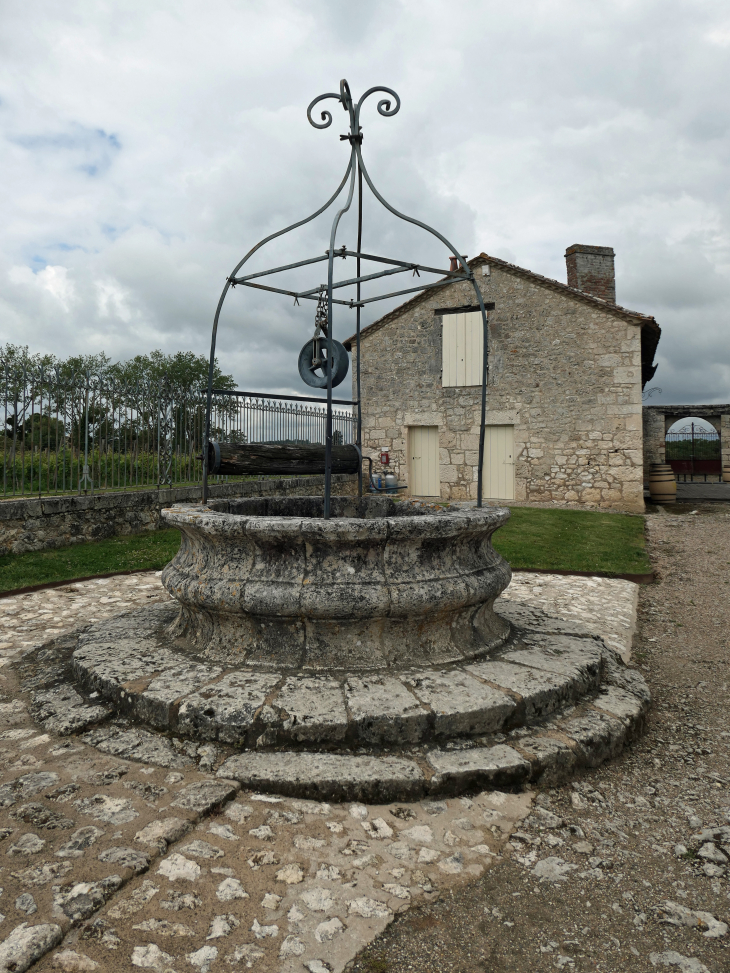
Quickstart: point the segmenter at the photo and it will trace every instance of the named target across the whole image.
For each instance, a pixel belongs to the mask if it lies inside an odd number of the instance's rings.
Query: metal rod
[[[368,275],[362,276],[358,275],[357,277],[335,282],[333,284],[333,290],[347,286],[358,285],[362,282],[376,279],[387,276],[406,272],[408,270],[414,269],[416,265],[408,265],[406,266],[400,266]],[[308,297],[314,294],[318,294],[320,289],[319,285],[309,290],[297,293],[299,297]]]
[[[411,262],[402,261],[359,252],[359,247],[357,252],[348,250],[344,251],[345,255],[371,261],[401,266],[407,269],[416,268],[420,271],[439,274],[461,280],[469,280],[468,276],[461,272],[445,270],[441,268],[434,268],[419,264],[415,264]]]
[[[241,278],[232,278],[232,283],[235,285],[244,283],[252,279],[281,272],[324,261],[328,259],[328,255],[324,254],[320,256],[292,263],[271,269],[266,270],[251,274]]]
[[[221,312],[225,298],[231,286],[230,280],[256,251],[272,240],[292,230],[309,222],[325,211],[338,196],[345,185],[353,164],[352,152],[350,161],[344,177],[335,192],[325,204],[308,217],[291,225],[264,238],[252,248],[234,268],[222,291],[215,313],[211,339],[211,346],[209,364],[208,389],[206,404],[206,414],[203,432],[203,471],[202,500],[203,504],[207,504],[208,496],[208,445],[210,433],[210,414],[212,402],[212,389],[215,364],[215,355],[218,326]]]
[[[332,450],[332,367],[334,347],[333,342],[333,316],[332,297],[334,262],[334,253],[337,230],[342,217],[349,209],[353,198],[355,169],[354,165],[355,153],[353,146],[350,165],[351,177],[347,200],[344,206],[336,213],[331,230],[328,265],[328,276],[327,291],[328,297],[327,358],[327,408],[325,450],[325,475],[323,513],[324,520],[330,518]],[[350,101],[349,110],[352,116],[352,105]]]
[[[255,283],[243,281],[241,286],[277,293],[296,298],[303,298],[309,300],[318,300],[317,296],[312,296],[311,292],[306,293],[302,293]],[[336,300],[333,302],[349,306],[352,302],[345,300]],[[317,292],[320,288],[316,288]]]
[[[445,286],[454,283],[450,280],[444,280],[427,284],[421,284],[419,286],[364,299],[358,302],[362,306],[371,303],[402,295]],[[356,302],[349,302],[353,308]],[[335,302],[338,303],[347,303],[345,302]]]
[[[362,204],[363,198],[362,173],[358,163],[358,219],[356,273],[358,279],[356,297],[357,301],[356,316],[356,368],[357,424],[356,441],[359,453],[358,476],[358,497],[362,497],[363,491],[362,446],[361,384],[360,342],[361,320],[361,308],[360,304],[361,292],[360,278],[361,274],[361,260],[360,255],[362,244],[362,227],[363,213]]]

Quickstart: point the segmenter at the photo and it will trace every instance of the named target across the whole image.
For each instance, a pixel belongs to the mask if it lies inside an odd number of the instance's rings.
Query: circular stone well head
[[[181,608],[171,634],[185,637],[208,656],[234,666],[283,670],[382,670],[457,662],[483,655],[504,642],[509,632],[509,624],[493,612],[493,602],[511,581],[510,565],[493,549],[490,535],[510,517],[506,508],[432,510],[379,496],[332,499],[332,518],[325,521],[321,497],[251,498],[212,501],[208,506],[182,504],[162,511],[163,520],[181,530],[182,542],[178,553],[163,571],[162,582]]]

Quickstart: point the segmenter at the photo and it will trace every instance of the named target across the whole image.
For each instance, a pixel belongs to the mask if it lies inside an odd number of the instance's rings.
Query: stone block
[[[489,661],[468,666],[467,670],[474,675],[503,689],[519,695],[520,701],[511,723],[523,723],[542,718],[562,707],[575,698],[575,684],[569,675],[548,672],[527,668],[501,661]]]
[[[614,686],[603,687],[593,703],[595,708],[621,720],[634,729],[639,727],[648,708],[648,701],[624,689]]]
[[[429,713],[397,678],[387,676],[349,676],[345,685],[347,705],[350,717],[350,726],[356,737],[365,743],[376,745],[395,745],[418,742],[426,736],[429,723]]]
[[[188,696],[180,706],[177,718],[177,728],[182,734],[204,739],[218,739],[223,742],[236,745],[243,744],[254,723],[255,717],[267,697],[282,678],[278,673],[264,673],[246,670],[228,674],[210,686]]]
[[[576,754],[564,741],[545,735],[535,735],[517,738],[514,744],[530,763],[531,767],[531,779],[544,785],[559,782],[568,777],[575,766],[577,761]]]
[[[172,769],[190,767],[193,763],[191,758],[176,751],[167,738],[142,729],[129,729],[118,726],[106,726],[89,731],[81,737],[83,741],[105,753],[127,759],[154,764]]]
[[[225,761],[218,773],[236,779],[246,788],[320,800],[357,800],[371,803],[416,800],[423,796],[426,790],[426,782],[422,771],[414,761],[400,758],[340,755],[320,753],[282,752],[265,753],[255,752],[232,756]]]
[[[438,736],[472,735],[499,731],[511,717],[516,708],[516,703],[510,696],[486,685],[462,670],[448,671],[425,671],[403,675],[401,678],[419,700],[429,706],[434,715],[434,733]]]
[[[344,740],[347,729],[347,717],[344,698],[344,690],[338,681],[324,677],[315,677],[308,678],[288,678],[272,704],[281,714],[281,722],[276,728],[283,738],[302,742],[335,742]]]
[[[169,806],[191,811],[200,816],[207,815],[224,804],[234,796],[240,788],[236,779],[225,779],[226,775],[219,772],[216,777],[223,779],[207,779],[193,783],[182,789]]]
[[[620,720],[593,710],[578,718],[566,721],[560,727],[565,734],[576,743],[581,762],[590,767],[594,767],[615,756],[621,751],[626,735],[626,725]]]
[[[498,787],[513,787],[522,784],[530,774],[530,765],[514,748],[504,745],[491,746],[449,752],[433,751],[427,755],[427,761],[435,773],[429,783],[429,791],[433,794],[454,794],[470,788],[487,789]]]
[[[219,667],[207,666],[193,663],[179,664],[172,666],[153,679],[145,690],[137,695],[134,704],[134,709],[138,717],[153,726],[164,729],[172,726],[176,717],[176,704],[190,694],[216,679],[224,671]]]
[[[597,688],[600,680],[601,672],[601,647],[594,639],[578,639],[567,636],[524,633],[522,638],[529,649],[506,652],[502,658],[506,661],[569,676],[573,682],[577,693],[584,694]]]

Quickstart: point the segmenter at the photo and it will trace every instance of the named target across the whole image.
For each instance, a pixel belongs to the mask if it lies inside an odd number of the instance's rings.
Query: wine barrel
[[[724,464],[722,470],[722,481],[725,482],[730,483],[730,464]]]
[[[656,504],[666,504],[676,502],[676,492],[677,490],[676,481],[673,470],[669,464],[651,464],[649,479],[649,488],[651,501]]]
[[[325,446],[317,444],[270,444],[262,443],[240,444],[229,444],[210,441],[209,445],[208,470],[211,475],[280,475],[293,476],[325,473]],[[338,445],[332,447],[332,473],[356,474],[360,467],[360,453],[355,445]]]

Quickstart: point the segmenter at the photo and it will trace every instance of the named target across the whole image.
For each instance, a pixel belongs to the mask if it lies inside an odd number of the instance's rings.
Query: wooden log
[[[233,475],[292,475],[323,474],[325,470],[325,446],[316,444],[308,445],[284,444],[280,445],[255,443],[249,444],[230,444],[209,442],[209,470],[210,474]],[[353,474],[359,471],[359,453],[353,445],[332,446],[332,472]]]

